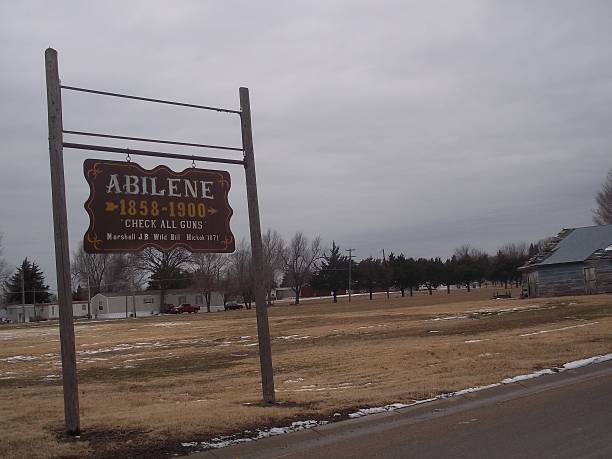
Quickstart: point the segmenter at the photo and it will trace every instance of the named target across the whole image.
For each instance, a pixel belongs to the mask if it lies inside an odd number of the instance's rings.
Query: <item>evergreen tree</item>
[[[45,279],[43,273],[35,262],[31,262],[26,258],[11,277],[6,281],[4,287],[8,303],[18,304],[22,303],[22,290],[25,294],[25,304],[42,303],[48,303],[51,297],[49,290],[49,286],[44,283]]]
[[[413,290],[418,288],[421,279],[419,270],[418,270],[416,261],[412,258],[406,258],[402,252],[400,255],[396,256],[392,253],[389,257],[389,264],[391,268],[391,272],[393,285],[401,291],[402,297],[404,297],[406,288],[410,290],[410,296],[413,296]]]
[[[432,295],[434,289],[436,289],[442,282],[444,266],[440,258],[433,259],[418,258],[417,263],[418,269],[426,288],[428,289],[429,295]]]
[[[388,300],[390,296],[390,288],[393,284],[393,276],[392,267],[390,263],[384,256],[384,250],[383,253],[383,260],[377,259],[378,265],[378,276],[377,283],[379,287],[385,289],[386,294]]]
[[[180,267],[164,266],[150,276],[148,283],[147,290],[159,290],[182,289],[189,288],[191,281],[191,277],[190,273]]]
[[[392,252],[389,256],[389,264],[391,272],[391,277],[393,285],[400,290],[402,297],[406,296],[405,295],[405,290],[408,286],[406,279],[407,270],[406,269],[406,261],[405,257],[402,252],[396,257]]]
[[[378,285],[380,278],[380,272],[381,264],[380,260],[376,260],[370,257],[360,261],[357,265],[357,268],[355,274],[355,281],[358,288],[369,292],[369,299],[372,300],[373,292]]]
[[[452,259],[447,259],[443,266],[442,275],[441,279],[443,284],[446,285],[447,290],[447,294],[450,294],[450,286],[458,283],[458,278],[456,266],[456,261],[455,257],[450,258]]]
[[[311,279],[310,284],[315,290],[325,290],[332,293],[333,297],[333,302],[337,304],[337,291],[341,288],[347,285],[348,267],[348,256],[341,255],[339,247],[332,241],[332,247],[329,253],[325,253],[320,268]]]
[[[183,249],[173,249],[166,252],[163,252],[153,248],[148,248],[135,254],[132,258],[132,262],[136,269],[150,276],[149,281],[148,289],[159,289],[161,294],[160,305],[161,312],[167,312],[167,306],[165,302],[166,289],[185,288],[189,285],[189,277],[184,268],[187,263],[191,261],[191,254]]]

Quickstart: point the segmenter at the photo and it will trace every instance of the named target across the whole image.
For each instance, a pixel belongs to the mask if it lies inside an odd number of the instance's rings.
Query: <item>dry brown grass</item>
[[[180,441],[204,440],[218,434],[232,433],[263,425],[283,425],[297,418],[324,418],[338,411],[345,413],[359,407],[425,398],[436,394],[499,381],[503,378],[597,354],[612,352],[612,299],[611,295],[533,300],[489,300],[492,291],[484,289],[472,292],[454,291],[450,296],[437,291],[433,296],[420,293],[411,298],[377,296],[373,302],[361,297],[334,305],[330,300],[304,301],[301,306],[281,305],[269,309],[278,406],[262,407],[254,310],[76,324],[83,436],[75,442],[62,439],[63,414],[61,381],[46,376],[60,374],[57,323],[23,327],[12,326],[0,328],[0,457],[122,457],[153,457],[180,450]],[[557,331],[527,336],[520,335],[544,330]],[[32,360],[18,360],[13,356],[25,356]],[[447,320],[432,320],[441,317],[453,317]]]

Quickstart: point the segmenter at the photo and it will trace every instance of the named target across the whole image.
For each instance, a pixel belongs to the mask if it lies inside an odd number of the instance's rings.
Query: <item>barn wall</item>
[[[535,270],[523,271],[523,290],[527,292],[527,277],[530,272],[537,272],[537,297],[545,297],[571,295],[581,295],[586,293],[584,272],[584,268],[594,267],[596,275],[596,288],[594,293],[612,293],[612,260],[608,259],[601,259],[597,260],[590,260],[584,263],[577,263],[560,265],[544,266]]]
[[[612,260],[608,259],[601,259],[597,260],[587,261],[586,266],[595,268],[596,284],[596,293],[612,293]]]
[[[545,297],[571,295],[579,295],[585,293],[583,266],[582,264],[565,264],[563,265],[557,265],[541,267],[537,268],[538,276],[537,297]]]

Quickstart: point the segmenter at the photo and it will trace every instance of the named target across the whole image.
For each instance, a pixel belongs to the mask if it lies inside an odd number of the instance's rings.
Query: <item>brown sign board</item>
[[[229,225],[233,211],[228,202],[228,195],[231,184],[229,172],[223,171],[189,168],[177,173],[164,165],[148,170],[133,162],[111,161],[87,158],[84,162],[84,175],[90,187],[90,195],[84,206],[90,217],[89,227],[84,237],[84,250],[89,253],[121,253],[136,252],[148,247],[152,247],[165,251],[181,247],[193,252],[208,252],[229,253],[235,250],[235,241]]]

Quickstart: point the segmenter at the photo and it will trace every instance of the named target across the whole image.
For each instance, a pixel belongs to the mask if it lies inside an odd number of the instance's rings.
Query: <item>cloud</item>
[[[376,255],[383,248],[418,256],[445,256],[464,241],[491,251],[507,241],[539,239],[565,227],[590,225],[594,194],[611,166],[612,64],[609,2],[369,2],[108,2],[57,2],[52,9],[44,2],[5,2],[0,6],[3,71],[0,75],[0,134],[3,141],[0,200],[6,259],[14,266],[27,256],[37,260],[54,285],[43,51],[50,44],[59,51],[61,78],[66,84],[237,108],[239,85],[250,87],[262,224],[289,236],[298,230],[359,249],[359,256]],[[240,145],[239,124],[230,116],[65,93],[65,128],[234,145]],[[88,224],[82,205],[88,194],[81,170],[84,154],[65,151],[71,247],[76,246]],[[242,168],[232,167],[233,230],[239,237],[248,235]],[[137,160],[148,167],[157,163],[152,159]],[[178,170],[187,166],[182,162],[169,162]]]

